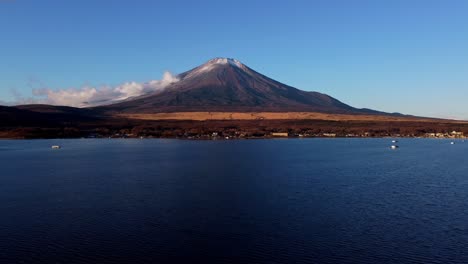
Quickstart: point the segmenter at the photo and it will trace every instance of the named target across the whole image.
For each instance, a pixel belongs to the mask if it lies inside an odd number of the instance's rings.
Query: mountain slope
[[[64,107],[45,105],[22,105],[20,106],[10,107],[4,106],[0,106],[0,127],[31,126],[40,126],[42,127],[53,126],[78,122],[87,122],[100,120],[97,114],[93,111],[86,109],[82,109],[70,107]]]
[[[258,111],[267,112],[295,112],[302,111],[313,112],[359,114],[382,113],[370,110],[357,109],[343,103],[325,94],[314,92],[303,91],[276,81],[257,72],[234,59],[215,58],[202,65],[184,73],[178,75],[179,81],[172,84],[162,91],[135,99],[99,108],[100,110],[123,113],[143,113],[176,112],[208,111],[219,112],[254,112]]]

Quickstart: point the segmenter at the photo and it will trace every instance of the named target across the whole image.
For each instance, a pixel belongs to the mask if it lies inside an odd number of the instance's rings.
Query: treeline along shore
[[[388,121],[370,120],[324,120],[302,119],[272,119],[244,120],[148,120],[124,118],[99,118],[76,120],[70,120],[57,118],[48,120],[44,122],[35,119],[0,123],[0,138],[23,139],[57,138],[163,138],[205,139],[220,138],[226,139],[241,138],[303,137],[437,137],[464,138],[468,133],[468,122],[441,120],[411,121],[397,120]]]

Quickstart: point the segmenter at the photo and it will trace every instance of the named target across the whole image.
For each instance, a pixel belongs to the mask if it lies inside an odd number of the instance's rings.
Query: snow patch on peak
[[[235,59],[231,58],[215,58],[211,60],[206,64],[221,64],[226,65],[224,64],[229,64],[236,67],[243,68],[244,65],[239,61]]]
[[[235,59],[229,58],[224,58],[218,57],[220,58],[215,58],[210,60],[206,63],[196,68],[188,75],[185,77],[190,77],[204,73],[212,70],[218,66],[223,65],[230,65],[241,69],[245,71],[246,67],[239,61]]]
[[[228,59],[228,63],[232,65],[240,68],[244,68],[244,65],[239,61],[235,59]]]

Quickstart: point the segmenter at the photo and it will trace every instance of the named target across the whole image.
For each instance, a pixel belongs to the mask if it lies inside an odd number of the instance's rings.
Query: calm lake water
[[[448,140],[400,139],[398,150],[390,150],[391,139],[309,139],[209,141],[159,140],[83,140],[66,140],[0,141],[0,263],[328,263],[468,263],[468,142],[457,141],[453,146]],[[63,146],[60,150],[49,149],[56,144]]]

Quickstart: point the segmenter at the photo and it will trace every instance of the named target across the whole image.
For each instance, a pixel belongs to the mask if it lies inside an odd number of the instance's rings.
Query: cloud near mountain
[[[60,89],[56,90],[48,88],[33,89],[33,98],[19,100],[18,104],[27,103],[37,103],[55,105],[60,105],[78,107],[84,107],[111,104],[131,98],[134,98],[146,94],[163,90],[167,86],[178,81],[178,77],[169,72],[165,72],[160,80],[152,80],[144,83],[134,82],[127,82],[114,87],[110,86],[95,87],[87,86],[79,88]]]

